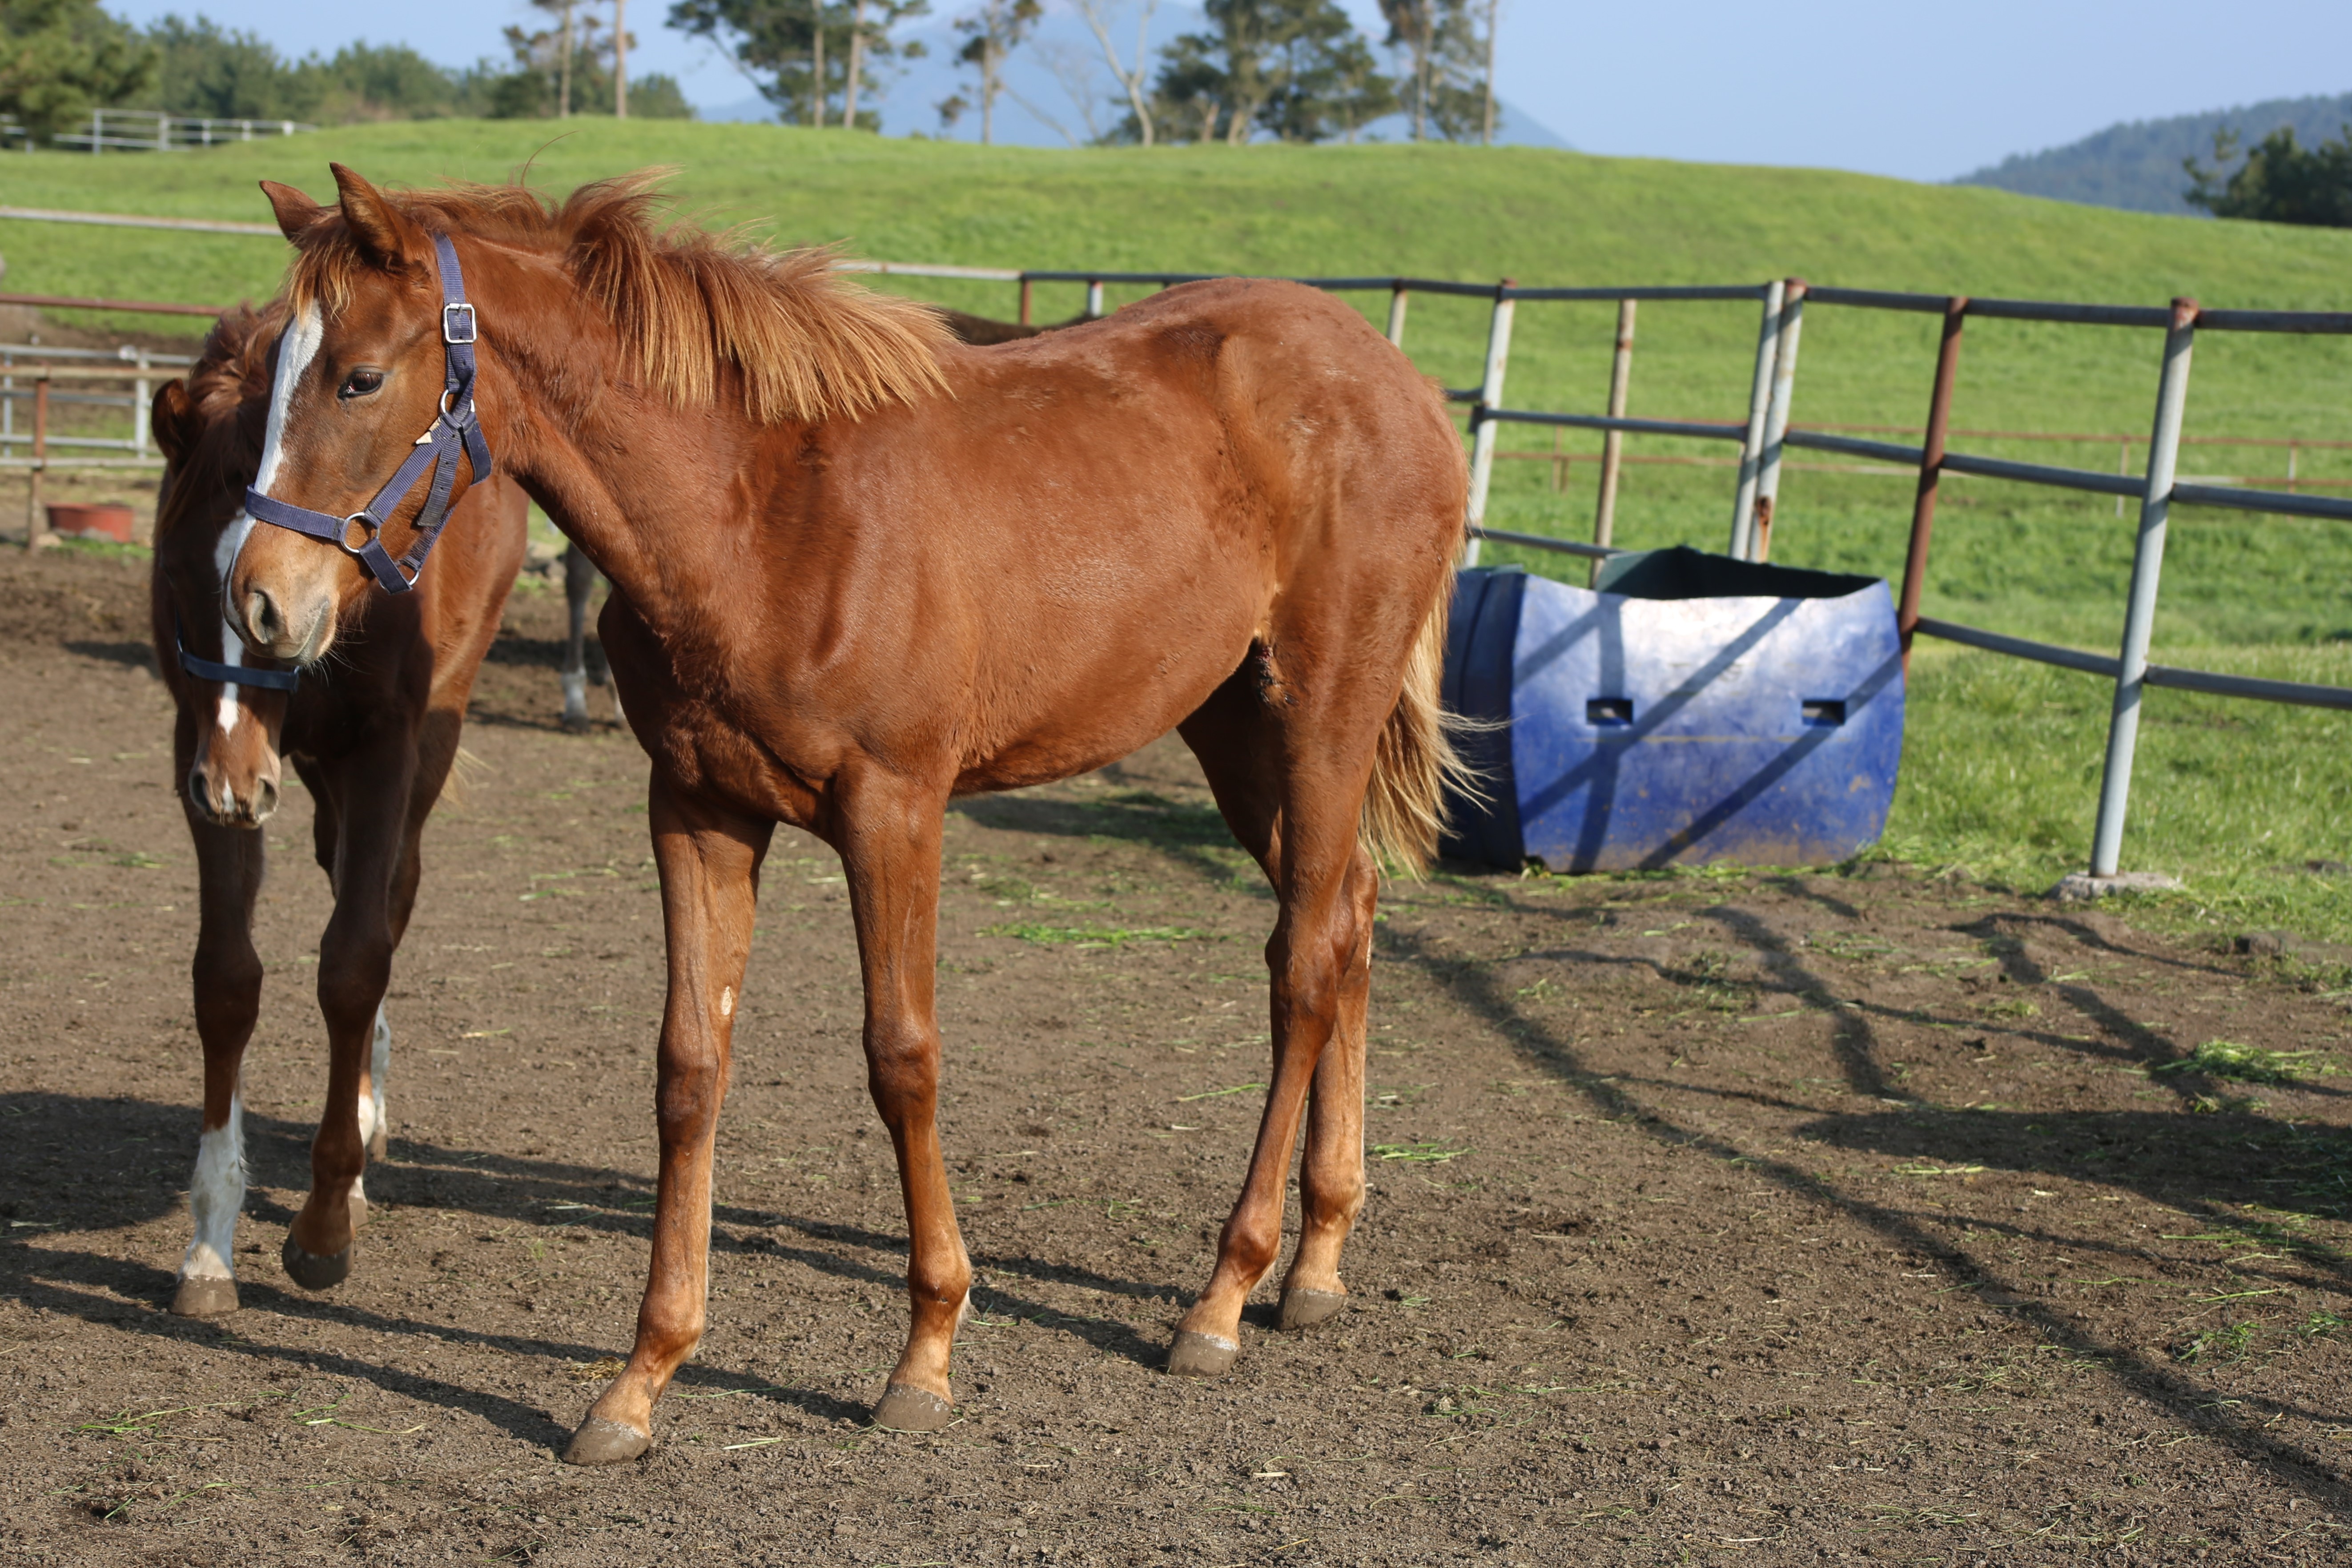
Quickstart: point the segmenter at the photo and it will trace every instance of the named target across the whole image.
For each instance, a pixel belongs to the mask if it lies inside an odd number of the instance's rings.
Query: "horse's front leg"
[[[929,1431],[947,1426],[952,1408],[950,1367],[953,1341],[968,1300],[971,1272],[956,1222],[935,1121],[940,1054],[934,1001],[937,918],[945,791],[877,773],[843,781],[835,843],[843,859],[859,945],[865,996],[865,1042],[871,1095],[894,1143],[909,1227],[911,1320],[908,1341],[875,1413],[877,1424],[891,1429]]]
[[[758,872],[774,825],[728,812],[676,787],[656,770],[649,794],[649,819],[661,883],[667,948],[668,988],[657,1063],[656,1102],[659,1162],[649,1276],[628,1365],[590,1409],[564,1456],[569,1462],[586,1465],[615,1463],[639,1457],[651,1444],[650,1408],[701,1338],[706,1318],[713,1146],[728,1077],[732,1026],[753,929]]]
[[[313,1146],[311,1191],[283,1242],[282,1259],[289,1277],[307,1289],[326,1289],[350,1275],[354,1230],[367,1214],[362,1176],[376,1126],[376,1047],[388,1056],[389,1034],[382,1010],[396,941],[394,904],[401,868],[408,851],[404,828],[415,769],[415,750],[405,729],[310,774],[324,787],[318,809],[333,812],[331,878],[336,900],[320,945],[318,997],[328,1037],[328,1088]]]
[[[181,1266],[170,1310],[184,1317],[214,1317],[236,1311],[240,1304],[233,1267],[235,1234],[247,1188],[241,1130],[241,1060],[257,1016],[264,971],[251,940],[251,915],[263,877],[266,847],[260,831],[217,826],[188,814],[199,867],[200,929],[193,966],[194,1014],[204,1056],[204,1105],[197,1158],[189,1193],[193,1236]]]

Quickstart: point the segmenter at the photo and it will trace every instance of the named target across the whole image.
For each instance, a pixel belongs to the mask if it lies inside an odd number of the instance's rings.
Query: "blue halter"
[[[434,235],[443,294],[441,329],[445,350],[445,387],[436,419],[402,465],[364,510],[341,518],[272,499],[251,486],[246,490],[245,510],[253,519],[331,543],[362,561],[385,592],[410,592],[447,520],[459,456],[465,458],[474,484],[484,482],[492,473],[492,458],[479,426],[473,395],[476,374],[476,308],[466,300],[462,274],[454,247],[446,236]],[[379,542],[383,522],[430,468],[432,479],[426,499],[415,521],[418,537],[406,553],[395,562]]]

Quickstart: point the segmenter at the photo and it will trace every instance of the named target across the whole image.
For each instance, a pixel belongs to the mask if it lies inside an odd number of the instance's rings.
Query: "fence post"
[[[1026,325],[1032,323],[1034,300],[1034,281],[1024,275],[1020,279],[1019,309],[1018,321],[1020,324]]]
[[[1089,279],[1087,288],[1086,315],[1090,319],[1098,318],[1104,314],[1104,286],[1100,280]]]
[[[152,419],[151,384],[147,374],[151,368],[149,351],[142,347],[136,352],[135,362],[140,374],[133,383],[133,393],[131,448],[135,457],[143,459],[148,456]]]
[[[1386,335],[1392,345],[1402,350],[1408,306],[1409,290],[1400,282],[1392,285]]]
[[[1747,559],[1765,422],[1770,395],[1780,319],[1783,304],[1784,282],[1775,279],[1766,286],[1749,411],[1741,452],[1728,552],[1736,559]]]
[[[1771,395],[1768,407],[1750,534],[1750,558],[1761,563],[1769,556],[1786,429],[1790,421],[1806,288],[1801,279],[1787,280],[1775,355]]]
[[[158,151],[169,151],[171,146],[170,137],[171,117],[167,112],[158,115],[157,147]]]
[[[1617,324],[1607,409],[1608,416],[1620,419],[1625,416],[1638,302],[1631,298],[1619,300]],[[1622,432],[1613,429],[1604,433],[1593,542],[1597,546],[1607,547],[1612,543],[1614,517],[1622,463]],[[1601,562],[1595,560],[1591,566],[1591,580],[1597,580]]]
[[[1898,604],[1898,629],[1906,675],[1917,622],[1948,435],[1949,416],[1969,299],[1956,295],[1947,300],[1919,468],[1911,528]]]
[[[1505,278],[1496,289],[1487,349],[1478,398],[1471,412],[1473,445],[1463,567],[1475,566],[1479,558],[1481,542],[1475,531],[1483,527],[1500,423],[1484,416],[1501,405],[1508,355],[1515,303],[1510,294],[1516,280]]]
[[[32,464],[28,471],[28,496],[26,548],[30,552],[56,542],[55,536],[48,531],[44,507],[44,487],[49,403],[49,366],[39,366],[36,382]]]
[[[2093,877],[2112,877],[2117,872],[2171,494],[2174,485],[2198,307],[2194,299],[2173,300],[2140,509],[2140,516],[2091,861]]]

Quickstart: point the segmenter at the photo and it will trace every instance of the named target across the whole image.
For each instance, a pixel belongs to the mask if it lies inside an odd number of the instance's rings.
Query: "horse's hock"
[[[1887,584],[1876,578],[1778,567],[1679,548],[1612,557],[1591,592],[1510,569],[1465,571],[1457,581],[1444,690],[1449,709],[1486,726],[1465,739],[1485,782],[1485,799],[1453,798],[1447,855],[1508,868],[1534,859],[1553,871],[1619,870],[1722,862],[1758,866],[1820,865],[1847,859],[1884,832],[1901,753],[1905,689],[1901,648]]]

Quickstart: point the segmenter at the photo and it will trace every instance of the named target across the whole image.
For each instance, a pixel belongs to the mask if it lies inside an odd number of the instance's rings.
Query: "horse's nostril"
[[[266,590],[255,589],[248,593],[246,606],[246,618],[247,629],[257,642],[266,645],[274,643],[285,631],[284,619],[275,600]]]
[[[278,788],[275,783],[266,778],[258,781],[255,790],[251,816],[256,823],[265,820],[274,813],[278,800]]]

